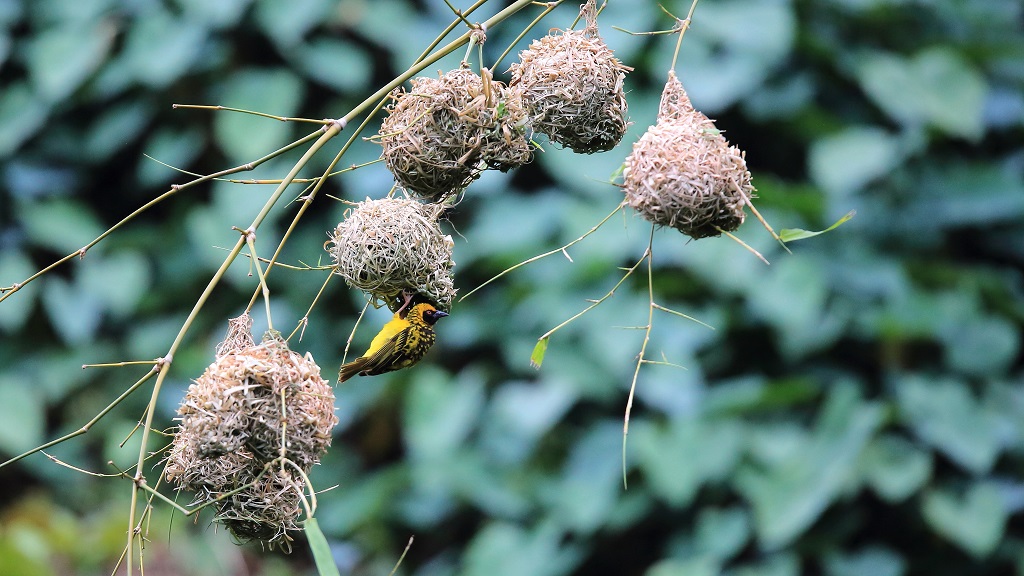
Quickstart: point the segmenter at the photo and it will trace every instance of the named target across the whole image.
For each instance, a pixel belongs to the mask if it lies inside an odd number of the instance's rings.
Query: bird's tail
[[[341,366],[338,378],[338,382],[339,384],[358,374],[360,372],[365,369],[365,357],[360,357],[353,361],[345,364]]]

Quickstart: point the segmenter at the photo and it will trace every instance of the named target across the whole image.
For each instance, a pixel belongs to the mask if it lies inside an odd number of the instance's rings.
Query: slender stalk
[[[648,246],[641,261],[647,259],[649,305],[648,322],[645,328],[644,337],[632,379],[627,400],[624,418],[622,450],[622,462],[623,484],[624,489],[628,489],[627,477],[626,454],[629,423],[640,368],[644,362],[645,355],[653,324],[653,312],[655,308],[653,293],[653,274],[652,270],[654,225],[652,224],[650,237]]]

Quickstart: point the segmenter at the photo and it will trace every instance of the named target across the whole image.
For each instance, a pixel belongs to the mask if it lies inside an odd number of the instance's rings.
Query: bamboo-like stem
[[[188,109],[218,111],[226,111],[242,113],[275,120],[283,122],[291,122],[310,123],[324,125],[328,125],[333,121],[329,119],[314,119],[294,117],[285,117],[262,112],[248,110],[244,109],[228,107],[220,105],[210,105],[180,104],[174,103],[171,108],[178,109]]]
[[[145,461],[147,441],[156,409],[157,401],[173,357],[198,314],[209,298],[213,290],[218,284],[245,244],[245,237],[240,236],[234,247],[209,282],[176,336],[165,357],[168,361],[162,365],[157,377],[145,415],[145,425],[143,429],[135,479],[143,478],[142,468]],[[339,121],[325,127],[321,135],[293,167],[254,219],[248,229],[257,230],[296,175],[321,148],[342,129],[344,123]],[[128,533],[128,547],[126,557],[127,576],[132,575],[132,545],[135,535],[134,529],[138,500],[138,483],[134,482],[131,494]]]

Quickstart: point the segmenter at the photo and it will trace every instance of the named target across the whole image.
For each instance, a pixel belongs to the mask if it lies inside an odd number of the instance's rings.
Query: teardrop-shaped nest
[[[332,428],[339,422],[334,413],[334,394],[310,355],[303,356],[289,349],[286,342],[270,337],[259,345],[224,352],[190,386],[178,410],[180,421],[166,459],[165,477],[180,490],[195,491],[193,506],[216,501],[217,517],[240,539],[258,538],[267,544],[288,546],[288,532],[297,529],[302,493],[309,488],[292,466],[308,472],[330,445]],[[236,530],[231,518],[243,518],[250,522]],[[264,466],[283,455],[291,464],[277,463],[270,467]],[[257,524],[263,527],[258,534],[251,528]],[[275,490],[267,489],[267,483],[275,484]]]
[[[362,290],[372,297],[377,305],[383,303],[390,306],[402,291],[415,292],[442,310],[449,311],[456,292],[451,271],[455,264],[452,258],[454,243],[451,236],[443,234],[438,222],[444,208],[437,204],[426,204],[413,199],[385,198],[361,202],[348,211],[331,235],[326,247],[335,263],[335,272],[343,277],[350,286]]]
[[[394,102],[386,108],[388,114],[381,125],[380,138],[385,163],[401,186],[414,195],[430,200],[440,200],[463,190],[485,169],[507,170],[528,163],[532,158],[532,149],[528,139],[528,118],[520,90],[511,90],[502,83],[494,80],[486,68],[481,76],[464,67],[446,73],[437,78],[423,77],[412,79],[412,90],[396,89],[391,96]]]
[[[719,235],[737,229],[745,219],[744,207],[752,196],[754,190],[743,152],[728,142],[710,119],[694,108],[674,73],[670,73],[662,98],[658,121],[634,144],[632,152],[625,160],[623,187],[627,204],[650,222],[664,226],[670,226],[695,239]]]
[[[627,106],[623,84],[626,72],[633,70],[620,62],[598,33],[593,6],[592,1],[584,6],[582,12],[588,23],[585,29],[577,31],[552,30],[548,35],[532,42],[528,49],[520,52],[520,60],[510,66],[511,79],[510,85],[521,90],[535,131],[546,134],[551,141],[579,153],[592,153],[610,150],[620,142],[628,127]]]

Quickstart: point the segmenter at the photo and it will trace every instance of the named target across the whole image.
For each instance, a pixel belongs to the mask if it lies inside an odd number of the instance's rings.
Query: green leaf
[[[859,190],[872,181],[887,174],[902,162],[898,139],[880,128],[855,126],[838,133],[820,138],[812,143],[808,155],[808,169],[813,180],[833,196],[841,198]]]
[[[103,227],[95,216],[91,208],[74,199],[61,198],[48,201],[23,204],[20,212],[22,224],[25,228],[28,236],[36,245],[51,249],[62,254],[68,254],[76,251],[95,239],[103,232]]]
[[[812,232],[800,229],[782,229],[779,234],[780,237],[783,242],[789,242],[814,237],[831,231],[853,218],[856,214],[856,210],[851,210],[833,224],[824,230]]]
[[[27,66],[38,97],[45,102],[59,102],[77,89],[101,64],[109,51],[117,30],[111,21],[102,20],[94,25],[70,25],[51,28],[33,36],[27,45]]]
[[[77,289],[62,279],[57,277],[47,279],[42,292],[42,301],[49,317],[51,324],[64,342],[71,345],[86,343],[93,338],[102,320],[103,305],[101,300],[97,297]]]
[[[26,82],[12,82],[4,87],[4,97],[0,99],[0,157],[6,157],[20,147],[22,143],[32,136],[44,125],[49,113],[49,106],[38,98]]]
[[[867,442],[881,423],[882,411],[878,405],[863,402],[852,384],[834,388],[818,421],[813,439],[785,452],[784,457],[775,460],[770,467],[756,468],[752,466],[741,468],[735,478],[735,485],[754,507],[755,527],[762,546],[770,550],[786,546],[806,530],[825,510],[845,487],[856,479],[856,465]]]
[[[42,444],[45,425],[44,403],[32,381],[21,379],[12,374],[6,374],[0,380],[0,453],[6,456],[0,457],[0,461],[7,460],[6,455],[17,455]]]
[[[462,569],[458,573],[464,576],[554,576],[571,572],[581,556],[581,550],[571,542],[565,542],[563,530],[555,521],[540,522],[531,529],[504,522],[491,522],[477,532],[465,551]]]
[[[0,305],[0,331],[15,331],[22,327],[34,309],[34,303],[38,295],[40,285],[37,281],[21,287],[16,294],[10,295],[8,300]],[[33,263],[22,251],[15,249],[0,250],[0,287],[9,287],[16,283],[20,283],[36,272]]]
[[[673,506],[685,506],[691,502],[699,489],[705,482],[725,478],[736,466],[743,448],[743,429],[737,420],[716,420],[704,421],[694,418],[679,417],[671,421],[667,427],[658,427],[639,423],[631,432],[630,442],[637,452],[639,462],[654,493]]]
[[[956,50],[946,45],[923,50],[910,58],[883,52],[870,52],[862,55],[856,65],[856,72],[862,87],[878,106],[894,119],[908,126],[929,125],[955,136],[977,139],[983,134],[983,106],[988,88],[983,75],[976,69]]]
[[[340,576],[340,573],[335,562],[328,542],[320,528],[316,518],[308,518],[303,523],[303,527],[319,576]]]
[[[896,395],[903,418],[912,428],[918,437],[941,451],[952,460],[968,471],[980,474],[991,470],[999,453],[999,437],[995,416],[982,408],[963,382],[949,378],[928,378],[917,375],[908,375],[896,381]]]
[[[684,560],[675,558],[662,560],[650,567],[644,574],[644,576],[676,576],[680,575],[693,576],[718,576],[722,574],[721,567],[718,562],[709,558],[698,557]]]
[[[416,369],[412,384],[406,397],[404,433],[410,459],[434,460],[456,451],[477,424],[484,402],[483,383],[468,373],[457,381],[437,369],[422,365]]]
[[[932,461],[931,454],[918,449],[915,445],[900,436],[892,435],[883,435],[873,441],[866,449],[862,461],[862,467],[866,480],[879,496],[890,503],[900,502],[911,496],[928,481],[932,473]]]
[[[966,492],[961,499],[947,490],[930,491],[925,497],[921,510],[925,519],[932,529],[977,558],[986,557],[995,550],[1003,535],[1008,515],[998,489],[990,483],[975,483]]]
[[[283,116],[294,116],[304,96],[304,86],[292,71],[283,68],[267,69],[248,68],[235,73],[223,79],[223,91],[217,104],[237,108]],[[215,115],[215,133],[218,144],[235,161],[241,162],[255,160],[290,142],[293,124],[234,112],[220,112]],[[307,127],[303,132],[312,132]]]
[[[732,558],[742,550],[750,537],[751,528],[749,514],[743,509],[738,507],[722,509],[707,507],[701,510],[697,519],[695,530],[695,542],[697,551],[703,556],[708,556],[724,562]]]
[[[368,54],[354,43],[322,38],[298,47],[296,56],[290,60],[310,78],[342,92],[354,92],[364,89],[373,72],[373,65]]]
[[[548,345],[549,337],[545,337],[540,339],[539,339],[531,354],[530,361],[531,366],[536,369],[541,368]]]
[[[105,307],[112,314],[118,317],[127,317],[134,311],[138,303],[150,288],[150,276],[148,262],[138,252],[123,251],[112,255],[92,259],[78,271],[78,284],[81,288],[103,302]]]
[[[876,546],[871,546],[862,550],[851,553],[839,553],[831,554],[825,557],[825,572],[827,576],[902,576],[906,570],[906,561],[897,553],[887,548]]]
[[[163,9],[153,11],[129,28],[124,50],[126,65],[125,72],[142,84],[157,89],[167,87],[186,74],[197,62],[207,42],[208,31],[199,21],[175,17]]]

